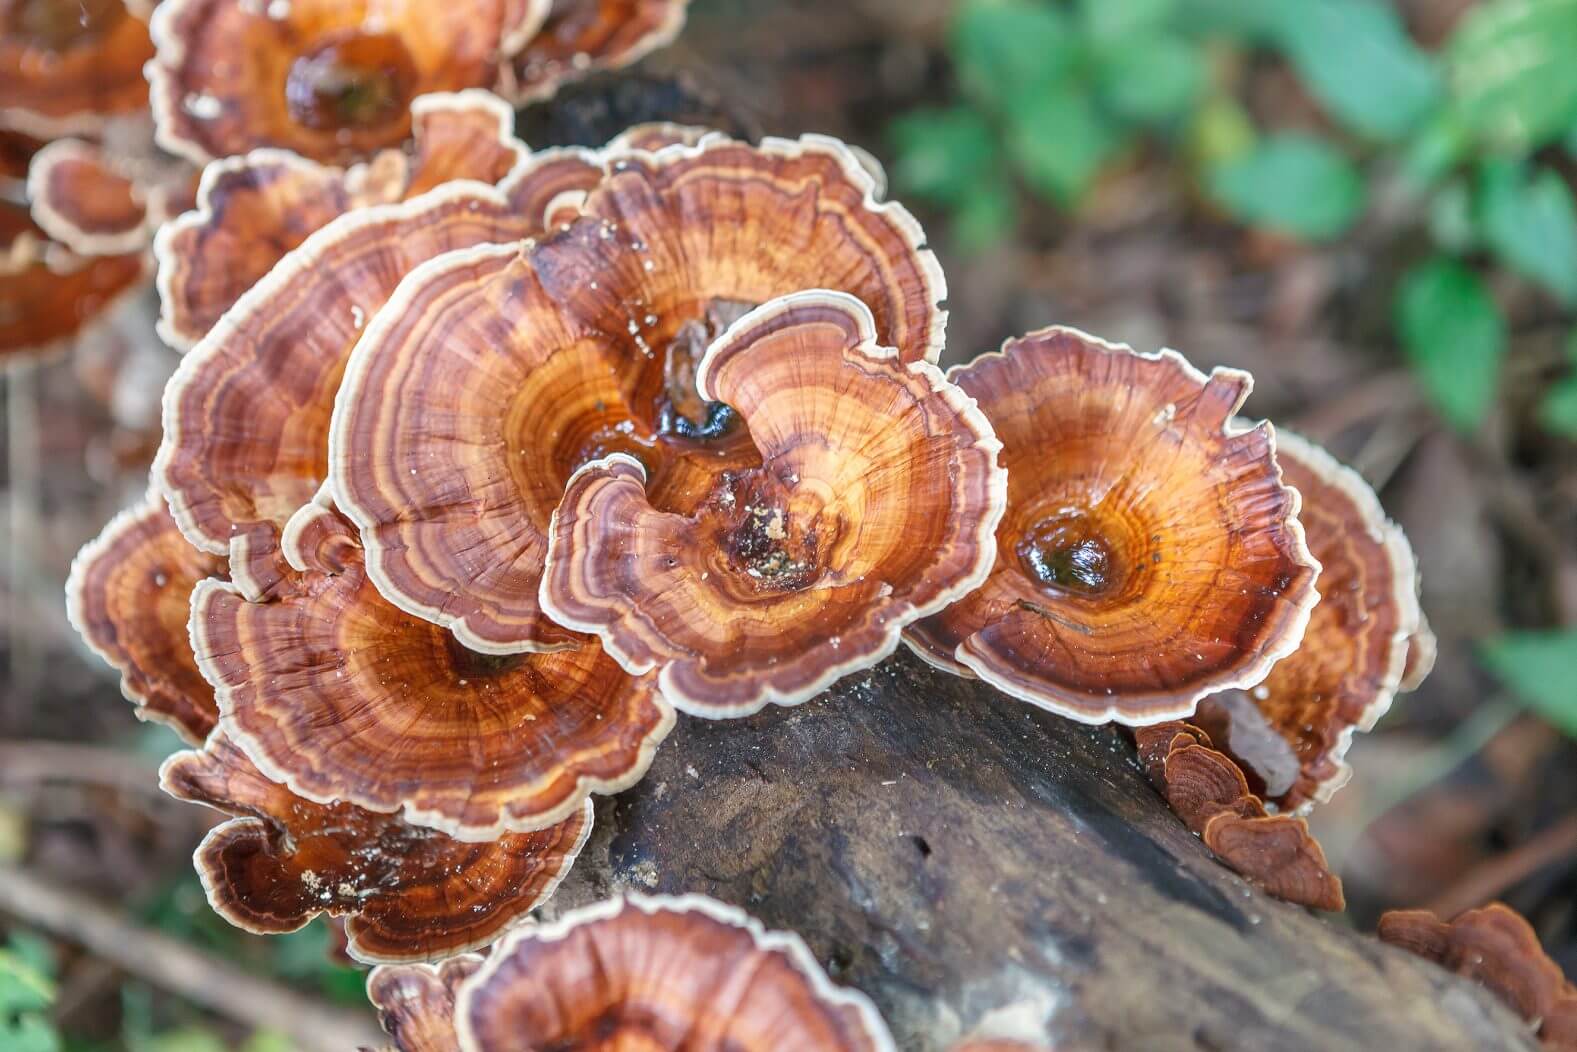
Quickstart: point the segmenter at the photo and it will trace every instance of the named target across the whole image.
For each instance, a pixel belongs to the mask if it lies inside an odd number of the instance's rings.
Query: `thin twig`
[[[1499,898],[1508,890],[1546,867],[1577,854],[1577,812],[1544,829],[1527,841],[1471,868],[1431,901],[1426,907],[1442,918],[1451,918],[1463,911]]]
[[[236,968],[228,962],[160,934],[137,926],[101,904],[20,869],[0,865],[0,911],[73,942],[131,974],[249,1028],[283,1033],[300,1052],[345,1052],[362,1047],[377,1048],[384,1042],[368,1018],[334,1008]]]
[[[0,743],[0,785],[15,785],[54,781],[63,781],[109,788],[127,794],[158,793],[158,767],[123,752],[105,747],[45,741],[9,741]]]

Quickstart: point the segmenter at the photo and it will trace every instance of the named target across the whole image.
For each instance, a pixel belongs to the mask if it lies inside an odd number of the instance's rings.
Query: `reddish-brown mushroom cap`
[[[191,633],[199,668],[215,687],[224,729],[269,778],[318,803],[344,801],[377,812],[402,812],[406,820],[472,843],[555,824],[578,810],[591,792],[619,792],[642,777],[674,717],[649,680],[629,676],[592,641],[572,650],[500,659],[468,651],[438,626],[406,615],[383,600],[369,582],[348,526],[320,502],[314,502],[287,529],[285,555],[302,570],[286,573],[264,602],[248,602],[233,585],[207,581],[193,595]]]
[[[996,462],[999,445],[980,412],[928,362],[900,363],[895,350],[877,347],[875,321],[858,299],[815,290],[774,300],[739,319],[705,354],[696,372],[699,395],[738,411],[761,457],[761,466],[721,474],[689,515],[654,508],[639,461],[619,453],[588,465],[573,476],[552,521],[541,603],[556,622],[600,635],[607,650],[632,672],[659,669],[663,693],[675,706],[697,715],[723,717],[806,701],[849,671],[873,664],[896,648],[902,627],[975,588],[995,561],[994,532],[1006,497],[1007,478]]]
[[[1255,791],[1285,810],[1303,810],[1330,797],[1351,775],[1343,759],[1355,731],[1371,729],[1401,687],[1408,654],[1423,628],[1414,556],[1402,530],[1387,519],[1375,493],[1359,476],[1314,444],[1285,431],[1277,431],[1276,450],[1284,481],[1301,493],[1300,517],[1310,550],[1322,567],[1316,584],[1321,594],[1297,651],[1278,662],[1265,679],[1248,691],[1233,691],[1201,702],[1200,717],[1222,747],[1249,775]]]
[[[1545,1038],[1562,1037],[1571,1021],[1573,991],[1557,964],[1545,953],[1534,930],[1522,916],[1503,903],[1496,902],[1484,907],[1465,911],[1447,924],[1427,910],[1401,910],[1384,913],[1378,922],[1378,938],[1483,984],[1524,1018],[1533,1021],[1555,1021],[1554,1033],[1544,1032]]]
[[[671,42],[682,30],[689,0],[553,0],[551,11],[538,32],[528,40],[511,61],[514,88],[511,94],[520,103],[551,97],[564,82],[598,71],[623,68]]]
[[[540,18],[540,7],[517,0],[457,0],[436,6],[427,0],[304,0],[274,6],[231,0],[163,0],[150,24],[158,53],[147,69],[159,144],[198,163],[267,146],[285,148],[319,161],[350,161],[403,141],[411,131],[411,101],[423,93],[492,86],[497,79],[500,51]]]
[[[484,959],[474,955],[463,955],[436,965],[411,965],[379,966],[369,974],[367,982],[368,997],[377,1010],[381,1027],[393,1039],[396,1052],[461,1052],[455,1026],[456,1003],[460,986],[480,969]]]
[[[906,633],[919,653],[945,665],[955,661],[1015,697],[1081,721],[1144,724],[1191,713],[1200,697],[1222,689],[1252,686],[1297,645],[1317,597],[1313,582],[1319,565],[1309,554],[1297,516],[1299,496],[1281,483],[1269,424],[1240,431],[1230,421],[1252,385],[1247,373],[1219,369],[1206,377],[1171,350],[1145,356],[1062,327],[1021,337],[949,374],[977,402],[1002,439],[1009,476],[1008,508],[998,532],[998,563],[982,589]]]
[[[31,220],[25,207],[0,200],[0,366],[10,360],[40,356],[60,349],[141,285],[147,269],[142,254],[84,258],[50,241]]]
[[[897,1047],[871,1002],[858,992],[833,985],[798,936],[767,931],[741,911],[699,895],[651,898],[632,895],[574,911],[546,926],[522,929],[508,938],[461,988],[457,1013],[460,1047],[468,1052],[506,1052],[520,1048],[524,1034],[535,1048],[683,1048],[697,1052],[734,1052],[757,1049],[814,1049],[826,1052],[890,1052]]]
[[[199,581],[224,574],[224,561],[193,548],[180,533],[161,499],[154,495],[117,515],[75,558],[66,587],[68,618],[87,644],[121,674],[122,690],[140,717],[167,724],[193,745],[203,741],[216,724],[218,713],[212,690],[196,668],[187,633],[191,592]]]
[[[34,219],[51,238],[80,253],[94,255],[127,254],[146,247],[148,208],[134,179],[116,168],[99,147],[79,140],[61,139],[47,145],[34,158],[29,172],[28,193]]]
[[[585,800],[560,823],[536,832],[507,834],[487,843],[465,843],[390,815],[371,812],[348,803],[320,804],[303,799],[264,775],[220,730],[199,750],[175,754],[161,769],[161,784],[171,795],[215,808],[236,817],[211,831],[195,853],[196,866],[214,910],[239,927],[262,935],[294,931],[322,913],[344,918],[350,955],[365,962],[434,960],[491,943],[549,898],[577,857],[592,827],[591,802]]]
[[[579,466],[612,452],[635,453],[648,466],[671,508],[684,511],[705,495],[722,469],[754,467],[757,455],[728,412],[697,397],[694,364],[709,341],[747,308],[807,288],[833,287],[860,298],[875,314],[878,339],[906,362],[935,359],[944,325],[941,272],[909,213],[870,198],[871,179],[847,150],[829,140],[768,141],[758,148],[709,135],[693,148],[680,145],[608,159],[604,178],[589,193],[559,194],[554,216],[572,208],[581,216],[552,235],[520,249],[489,248],[433,262],[408,278],[397,294],[398,308],[381,312],[353,354],[335,417],[330,470],[342,508],[360,526],[378,588],[403,608],[451,627],[471,648],[502,652],[539,648],[550,630],[536,600],[548,521],[568,478]]]
[[[1173,721],[1139,728],[1134,732],[1142,765],[1171,808],[1224,864],[1273,897],[1327,911],[1340,911],[1346,907],[1340,879],[1331,872],[1323,851],[1302,818],[1267,814],[1262,801],[1251,793],[1243,773],[1229,757],[1215,749],[1208,735],[1192,724]]]
[[[346,359],[368,321],[385,303],[399,278],[422,261],[460,247],[524,236],[532,227],[514,215],[499,192],[472,182],[441,187],[407,203],[360,209],[329,224],[294,250],[236,304],[186,357],[165,392],[164,437],[153,473],[184,533],[204,550],[229,554],[236,583],[250,599],[262,595],[278,578],[277,539],[290,514],[312,497],[326,475],[330,416]]]
[[[14,0],[0,7],[0,126],[46,140],[66,135],[97,133],[113,120],[144,110],[149,98],[142,66],[154,54],[147,25],[120,0]]]
[[[186,349],[203,337],[219,318],[287,253],[337,217],[352,209],[407,199],[446,182],[468,179],[496,185],[526,160],[526,149],[511,133],[513,114],[501,100],[483,91],[424,95],[413,102],[411,151],[387,149],[365,163],[346,169],[323,165],[282,150],[263,149],[209,164],[204,170],[195,209],[162,228],[156,244],[161,298],[160,334],[175,347]]]

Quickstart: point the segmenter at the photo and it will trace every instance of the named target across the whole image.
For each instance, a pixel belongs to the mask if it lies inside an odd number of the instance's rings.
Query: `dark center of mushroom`
[[[60,50],[101,37],[125,14],[121,0],[0,0],[0,24],[5,27],[6,35],[14,35],[49,50]]]
[[[738,414],[724,403],[703,401],[697,389],[696,379],[698,365],[708,346],[730,325],[752,309],[754,304],[724,299],[708,301],[700,317],[687,321],[679,327],[662,356],[663,366],[662,389],[656,400],[656,432],[660,435],[702,441],[723,438],[739,426]]]
[[[1021,563],[1028,574],[1042,585],[1061,591],[1088,596],[1099,596],[1120,587],[1124,575],[1112,546],[1092,517],[1079,510],[1065,510],[1039,520],[1024,533],[1016,548]]]
[[[471,650],[456,640],[452,634],[445,632],[442,636],[453,669],[461,686],[468,686],[473,681],[482,680],[507,674],[525,662],[527,655],[517,654],[494,655]]]
[[[832,542],[821,516],[811,509],[795,507],[789,483],[779,479],[768,468],[739,474],[725,472],[709,503],[708,512],[719,524],[719,546],[732,569],[748,578],[759,591],[786,592],[801,590],[814,584],[823,574],[820,555]]]
[[[419,77],[412,56],[402,41],[395,35],[353,32],[337,34],[295,60],[288,73],[285,88],[288,110],[293,120],[306,127],[325,131],[377,129],[403,118]]]

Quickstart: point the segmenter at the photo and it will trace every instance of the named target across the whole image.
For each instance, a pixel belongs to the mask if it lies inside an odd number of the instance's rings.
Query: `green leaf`
[[[1096,68],[1097,85],[1105,102],[1119,116],[1138,123],[1152,124],[1172,121],[1192,112],[1206,81],[1206,70],[1198,45],[1174,34],[1154,33],[1129,39],[1125,45],[1101,58]]]
[[[1428,188],[1444,177],[1470,153],[1473,144],[1471,134],[1454,111],[1448,108],[1438,112],[1419,129],[1404,148],[1400,164],[1401,173],[1416,187]]]
[[[1486,664],[1519,698],[1568,735],[1577,737],[1577,631],[1512,632],[1482,644],[1481,654]]]
[[[1252,42],[1269,41],[1278,29],[1282,12],[1275,0],[1179,0],[1177,24],[1184,26],[1196,35],[1217,37],[1221,36],[1238,37]]]
[[[1432,197],[1429,207],[1429,229],[1436,246],[1452,254],[1463,255],[1475,250],[1480,243],[1480,234],[1473,206],[1472,194],[1464,180],[1453,180]]]
[[[906,193],[942,204],[961,204],[975,195],[983,185],[995,179],[999,164],[999,149],[995,131],[979,112],[965,105],[950,108],[920,110],[902,116],[891,123],[888,130],[896,155],[892,173],[896,186]]]
[[[1136,35],[1152,33],[1165,27],[1172,19],[1178,8],[1178,0],[1080,0],[1079,7],[1087,35],[1099,46],[1125,46]]]
[[[1350,161],[1330,144],[1306,135],[1288,133],[1265,138],[1250,152],[1215,166],[1208,174],[1208,189],[1212,197],[1232,215],[1245,223],[1309,240],[1327,240],[1343,234],[1361,212],[1365,201],[1362,177]]]
[[[1481,167],[1479,185],[1479,215],[1486,242],[1499,259],[1511,269],[1544,286],[1568,306],[1577,301],[1577,206],[1565,181],[1554,170],[1542,170],[1529,181],[1520,165],[1507,161],[1489,161]]]
[[[1288,56],[1308,88],[1340,122],[1355,132],[1383,142],[1397,140],[1409,133],[1437,105],[1442,95],[1441,78],[1432,59],[1411,40],[1399,15],[1391,6],[1371,0],[1268,0],[1278,13],[1273,34],[1278,47]]]
[[[1506,346],[1505,326],[1501,314],[1482,281],[1474,272],[1448,257],[1437,257],[1414,267],[1403,277],[1395,299],[1395,322],[1400,342],[1419,380],[1447,421],[1459,429],[1470,430],[1477,426],[1496,397],[1500,364]]]
[[[952,234],[965,251],[972,252],[989,248],[1001,242],[1011,229],[1015,219],[1017,210],[1013,188],[1003,179],[986,186],[959,205],[952,218]]]
[[[1038,93],[1014,106],[1008,113],[1007,147],[1025,181],[1035,190],[1068,207],[1077,203],[1120,142],[1112,128],[1097,112],[1090,97],[1073,86],[1066,86]]]
[[[1080,57],[1080,41],[1070,19],[1059,9],[1038,0],[967,0],[951,24],[950,49],[961,84],[969,95],[993,107],[1002,108],[1040,90],[1062,77]]]
[[[60,1046],[58,1036],[44,1014],[53,1001],[55,992],[52,982],[22,955],[8,950],[0,950],[0,1047],[9,1052],[57,1052]]]
[[[1565,133],[1577,116],[1577,0],[1492,0],[1467,11],[1448,46],[1446,56],[1449,80],[1457,109],[1479,140],[1525,152]]]
[[[1538,412],[1539,422],[1545,429],[1568,438],[1577,439],[1577,375],[1558,382],[1552,386],[1541,401]]]

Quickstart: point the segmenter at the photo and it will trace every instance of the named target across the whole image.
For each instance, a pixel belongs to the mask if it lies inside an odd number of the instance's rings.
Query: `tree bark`
[[[843,682],[812,703],[726,723],[682,719],[638,787],[598,807],[599,830],[549,910],[557,912],[623,888],[662,893],[702,892],[743,907],[769,927],[799,932],[836,980],[873,997],[904,1049],[936,1051],[963,1035],[1017,1036],[1072,1050],[1473,1050],[1538,1048],[1527,1027],[1481,988],[1320,916],[1268,898],[1216,863],[1148,786],[1121,732],[1064,721],[975,683],[934,671],[905,652]]]

